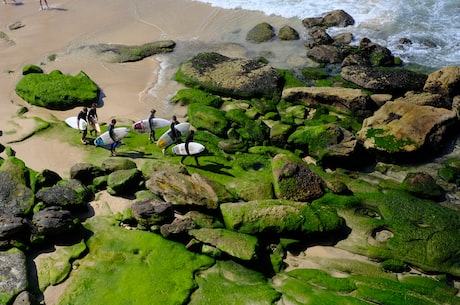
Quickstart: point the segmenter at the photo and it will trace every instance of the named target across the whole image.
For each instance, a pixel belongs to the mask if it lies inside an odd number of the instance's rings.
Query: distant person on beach
[[[80,119],[83,119],[86,123],[87,121],[87,111],[88,113],[87,107],[83,107],[83,108],[79,113],[77,117],[77,126],[79,126]],[[84,127],[86,128],[81,131],[83,131],[83,135],[82,136],[81,141],[83,144],[87,144],[86,140],[87,132],[87,127]]]
[[[119,144],[120,143],[116,136],[114,132],[115,126],[117,122],[116,119],[112,119],[111,122],[108,127],[108,130],[110,138],[114,141],[111,145],[110,148],[111,152],[111,156],[116,156],[115,150],[116,148]]]
[[[178,143],[178,142],[180,139],[180,132],[174,127],[179,124],[179,121],[178,121],[176,116],[174,115],[173,114],[170,126],[171,133],[170,133],[172,140],[173,138],[173,143],[167,146],[162,149],[162,154],[165,155],[166,153],[166,149],[171,145],[174,143]]]
[[[189,143],[193,141],[195,132],[193,131],[195,130],[191,130],[185,141],[185,147],[187,154],[187,155],[182,156],[180,163],[182,165],[186,165],[183,163],[187,156],[190,155],[189,148]],[[198,160],[198,155],[194,155],[195,161],[197,166],[200,166]]]
[[[150,141],[152,142],[156,142],[154,126],[154,122],[153,120],[155,117],[156,110],[154,109],[152,109],[148,118],[149,125],[150,129]]]
[[[4,5],[5,4],[8,4],[8,0],[3,0]],[[17,3],[16,0],[12,0],[12,2],[16,4]]]
[[[91,136],[93,132],[97,135],[96,124],[97,122],[98,124],[97,108],[97,104],[95,103],[93,103],[88,113],[88,122],[92,128],[90,131]]]
[[[40,0],[40,6],[41,10],[48,9],[49,7],[47,1],[48,0]],[[42,5],[45,4],[45,7]]]

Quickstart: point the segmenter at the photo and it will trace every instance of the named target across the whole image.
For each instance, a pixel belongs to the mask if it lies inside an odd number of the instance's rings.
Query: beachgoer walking
[[[4,5],[5,4],[8,4],[8,0],[3,0]],[[16,4],[17,3],[16,0],[12,0],[12,2]]]
[[[79,113],[77,117],[77,125],[80,130],[80,119],[83,119],[87,124],[87,111],[88,113],[87,107],[83,107],[81,111]],[[83,130],[82,128],[83,134],[81,140],[81,141],[83,144],[87,144],[86,140],[87,132],[87,126],[85,126]]]
[[[189,148],[189,143],[193,141],[195,132],[193,131],[195,130],[191,130],[189,134],[186,138],[185,143],[185,147],[187,154],[182,157],[180,163],[182,165],[186,165],[183,163],[187,156],[190,155]],[[195,160],[197,166],[200,166],[198,160],[198,155],[196,154],[192,156],[194,156]]]
[[[180,142],[180,137],[181,135],[179,131],[174,127],[179,124],[179,123],[176,116],[174,115],[173,114],[170,126],[170,133],[172,140],[173,138],[173,143],[167,146],[162,149],[162,154],[165,155],[166,153],[166,149],[174,143],[178,143],[179,140]]]
[[[154,121],[156,110],[154,109],[152,109],[148,118],[148,121],[150,129],[150,135],[149,137],[151,142],[156,142],[155,134]]]
[[[39,3],[40,1],[40,6],[41,10],[48,9],[49,7],[47,1],[48,0],[40,0]],[[45,4],[45,9],[43,5],[43,4]]]
[[[116,136],[114,132],[115,126],[117,122],[116,119],[112,119],[111,122],[108,127],[108,130],[110,138],[114,141],[111,145],[110,148],[111,152],[111,156],[116,156],[115,150],[116,148],[119,144],[120,143]]]
[[[93,103],[88,113],[88,123],[89,123],[91,127],[90,134],[92,135],[93,132],[97,135],[96,125],[98,122],[97,108],[97,104],[95,103]]]

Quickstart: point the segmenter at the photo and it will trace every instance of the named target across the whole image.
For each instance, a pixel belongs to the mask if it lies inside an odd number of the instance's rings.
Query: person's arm
[[[108,129],[110,138],[115,142],[117,142],[118,141],[114,132],[114,127],[113,125],[109,125],[109,128]]]

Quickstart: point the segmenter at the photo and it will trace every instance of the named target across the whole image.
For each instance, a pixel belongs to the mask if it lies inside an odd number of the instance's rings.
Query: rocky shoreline
[[[424,299],[437,304],[458,302],[456,281],[460,275],[458,264],[460,237],[458,202],[454,196],[459,184],[460,171],[457,157],[446,159],[429,171],[405,165],[427,163],[440,155],[455,138],[458,125],[458,105],[460,90],[460,67],[447,67],[427,74],[394,68],[400,64],[386,49],[365,39],[358,48],[352,48],[341,39],[329,37],[322,26],[331,26],[330,15],[323,19],[306,19],[303,24],[312,28],[306,52],[320,64],[341,62],[341,74],[316,77],[323,69],[305,69],[301,79],[297,79],[289,72],[272,67],[264,59],[230,58],[217,53],[201,53],[182,63],[175,78],[190,87],[178,92],[171,102],[188,105],[187,119],[197,130],[196,141],[205,144],[208,152],[200,156],[202,167],[178,166],[178,157],[161,158],[161,152],[145,145],[145,135],[132,134],[125,140],[118,158],[98,158],[97,162],[74,164],[68,179],[48,170],[36,172],[29,168],[7,147],[8,158],[0,160],[0,199],[1,205],[0,240],[2,265],[0,304],[36,304],[47,286],[60,284],[75,272],[71,291],[60,301],[84,305],[83,293],[107,295],[106,289],[111,291],[110,303],[121,304],[132,297],[124,290],[121,295],[112,288],[127,285],[126,278],[114,279],[114,285],[105,287],[84,277],[87,258],[105,265],[103,253],[120,263],[110,266],[121,273],[132,272],[123,262],[156,248],[142,248],[141,243],[158,244],[178,257],[163,257],[189,272],[193,279],[179,284],[172,274],[151,274],[147,287],[164,280],[168,286],[161,304],[205,304],[208,299],[223,305],[230,295],[241,301],[264,304],[303,304],[312,296],[357,304],[367,301],[385,304],[420,304]],[[375,266],[336,265],[329,270],[297,269],[286,271],[286,253],[298,253],[315,244],[327,245],[365,256],[379,264]],[[63,240],[67,236],[74,236],[61,257],[37,272],[35,280],[28,278],[27,264],[29,251]],[[87,217],[88,205],[102,192],[130,200],[132,204],[121,212],[104,217]],[[139,237],[140,244],[126,253],[116,249],[101,250],[113,237],[102,234],[104,228],[133,242]],[[156,259],[150,252],[143,255],[145,274]],[[331,25],[350,24],[349,16],[339,11],[341,18]],[[218,293],[213,285],[219,286],[225,281],[232,289]],[[413,269],[437,275],[433,277],[415,276]],[[306,87],[307,81],[319,85],[323,81],[330,86]],[[50,122],[50,129],[62,127],[62,122]],[[339,280],[335,273],[346,274],[346,280]],[[318,286],[328,291],[319,294]]]

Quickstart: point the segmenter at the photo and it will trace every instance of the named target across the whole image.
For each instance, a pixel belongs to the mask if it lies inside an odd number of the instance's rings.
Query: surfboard
[[[97,120],[95,120],[94,124],[92,124],[90,123],[89,125],[96,130],[97,133],[100,133],[101,129],[100,131],[100,126]]]
[[[75,129],[81,130],[85,130],[87,127],[87,123],[84,119],[80,119],[79,122],[78,126],[77,123],[77,116],[72,116],[74,117],[70,117],[66,119],[65,120],[66,124]]]
[[[97,146],[104,146],[112,144],[114,142],[110,136],[108,131],[98,136],[94,141],[94,145]],[[119,141],[122,139],[129,133],[130,129],[125,127],[114,128],[114,132],[117,139]]]
[[[132,126],[133,130],[142,133],[150,131],[150,125],[148,119],[146,119],[134,123]],[[171,122],[167,120],[162,118],[153,118],[153,128],[156,129],[162,128],[168,126]]]
[[[167,147],[175,142],[175,140],[173,137],[171,129],[169,129],[158,139],[157,146],[161,148]],[[181,123],[177,125],[176,124],[175,128],[178,132],[180,136],[181,136],[185,135],[188,131],[190,127],[190,123]]]
[[[199,143],[195,142],[189,142],[189,146],[188,146],[190,154],[187,154],[187,152],[185,148],[185,143],[181,143],[173,147],[172,150],[176,155],[183,156],[189,155],[191,156],[199,154],[205,150],[205,146]]]

